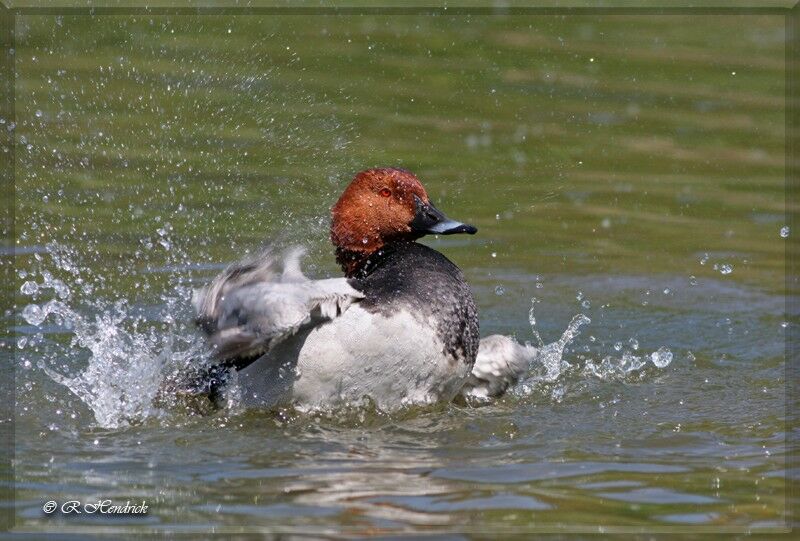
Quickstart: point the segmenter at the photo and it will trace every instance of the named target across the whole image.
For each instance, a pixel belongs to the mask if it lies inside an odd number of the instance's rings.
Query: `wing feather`
[[[363,294],[352,287],[345,278],[310,280],[304,276],[298,263],[305,250],[301,248],[291,248],[283,261],[283,274],[276,271],[277,259],[271,250],[230,266],[214,279],[210,285],[195,292],[194,303],[197,313],[197,323],[207,333],[217,358],[240,369],[249,361],[263,354],[307,325],[316,325],[339,316],[353,303],[363,298]]]

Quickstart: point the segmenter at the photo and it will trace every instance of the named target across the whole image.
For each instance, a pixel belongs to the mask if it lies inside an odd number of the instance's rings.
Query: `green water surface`
[[[785,413],[784,341],[787,328],[800,320],[784,308],[798,286],[785,280],[786,249],[797,232],[779,233],[797,209],[785,200],[785,32],[783,16],[371,14],[361,15],[23,15],[16,24],[16,282],[0,286],[14,304],[3,322],[19,348],[4,366],[17,368],[15,528],[20,531],[104,532],[276,532],[357,534],[583,532],[781,532],[787,523],[788,438],[800,425]],[[474,289],[484,335],[497,331],[533,341],[527,313],[534,296],[538,329],[547,341],[555,340],[579,311],[593,319],[563,356],[570,367],[557,381],[527,389],[482,409],[448,405],[390,416],[370,411],[309,418],[253,412],[194,417],[171,411],[119,428],[102,428],[85,403],[42,371],[77,374],[103,355],[99,329],[89,345],[52,319],[37,328],[19,317],[24,306],[53,298],[53,290],[32,296],[19,292],[25,281],[44,283],[47,271],[71,290],[65,301],[76,315],[99,328],[123,330],[142,341],[114,353],[120,369],[143,351],[156,361],[167,336],[192,336],[188,298],[174,288],[202,283],[222,265],[269,240],[310,246],[309,275],[337,276],[328,237],[329,208],[355,171],[374,166],[404,166],[419,175],[439,209],[480,229],[476,236],[425,240],[461,266]],[[45,500],[147,499],[148,516],[111,519],[42,514]],[[625,350],[647,360],[647,368],[627,374],[586,369],[607,357],[617,367]],[[674,354],[671,365],[659,369],[648,360],[660,346]],[[111,313],[139,314],[144,324],[101,322]],[[69,253],[71,263],[57,262],[53,253]]]

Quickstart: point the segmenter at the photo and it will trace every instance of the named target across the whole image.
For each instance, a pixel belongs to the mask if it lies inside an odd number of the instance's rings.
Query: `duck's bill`
[[[445,235],[463,233],[470,234],[474,234],[478,231],[475,226],[449,219],[431,203],[425,203],[419,198],[415,196],[416,212],[414,219],[411,224],[412,231],[420,235],[431,234],[438,234]]]

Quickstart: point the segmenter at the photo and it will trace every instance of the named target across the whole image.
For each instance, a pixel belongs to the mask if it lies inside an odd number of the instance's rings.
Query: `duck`
[[[193,293],[196,321],[211,349],[211,366],[192,387],[219,401],[232,386],[243,407],[273,408],[291,406],[304,411],[370,402],[384,411],[462,399],[489,399],[501,396],[521,378],[536,357],[535,348],[517,343],[514,338],[495,334],[480,340],[478,315],[472,291],[459,267],[438,251],[416,241],[427,235],[477,234],[477,227],[448,218],[431,200],[421,181],[407,169],[387,167],[367,169],[356,174],[331,209],[330,239],[343,277],[308,279],[301,269],[302,247],[291,247],[281,255],[271,248],[229,266],[204,287]]]

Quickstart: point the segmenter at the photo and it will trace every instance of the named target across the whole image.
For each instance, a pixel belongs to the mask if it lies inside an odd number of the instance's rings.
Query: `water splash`
[[[171,332],[161,332],[153,326],[144,331],[136,329],[142,322],[132,319],[124,303],[117,303],[113,309],[95,317],[93,322],[61,302],[52,300],[42,305],[29,304],[23,311],[23,317],[29,324],[38,326],[50,319],[58,325],[63,325],[71,331],[72,337],[67,354],[75,358],[75,350],[88,350],[87,366],[75,375],[65,374],[51,366],[42,358],[36,365],[54,381],[64,386],[81,399],[92,411],[99,426],[106,428],[115,428],[141,422],[150,417],[158,416],[161,412],[154,404],[167,370],[181,364],[186,365],[202,354],[202,344],[192,338],[185,338]],[[46,358],[58,358],[64,351],[55,351]]]
[[[580,333],[581,325],[591,324],[591,319],[583,314],[577,314],[573,318],[568,326],[557,341],[546,345],[540,350],[538,358],[546,370],[544,380],[550,382],[554,381],[572,366],[564,358],[565,349]]]
[[[565,394],[564,381],[565,374],[573,372],[581,378],[589,376],[602,380],[619,380],[642,372],[648,366],[648,359],[657,369],[663,369],[670,365],[673,359],[673,354],[669,349],[663,346],[649,355],[637,354],[640,347],[638,340],[632,337],[627,340],[627,349],[621,340],[614,343],[613,349],[622,355],[606,355],[599,361],[584,355],[576,355],[570,362],[565,358],[569,347],[580,334],[582,326],[591,324],[591,319],[582,313],[575,315],[559,339],[554,342],[545,344],[537,327],[535,307],[539,300],[534,296],[528,316],[532,332],[539,349],[531,364],[530,371],[521,381],[516,390],[518,394],[528,395],[538,390],[547,390],[553,399],[560,401]],[[589,340],[594,343],[597,339],[592,335]],[[582,300],[583,296],[579,291],[578,300]],[[589,347],[585,346],[585,351],[589,351]]]
[[[66,303],[74,294],[65,283],[45,270],[38,273],[42,281],[27,280],[19,291],[37,301],[51,290],[55,299],[27,304],[21,312],[21,319],[40,330],[46,324],[54,324],[57,334],[68,334],[69,341],[51,340],[37,346],[36,366],[50,378],[70,390],[92,411],[98,425],[104,428],[116,428],[138,423],[163,413],[154,403],[167,374],[204,358],[205,346],[196,334],[180,328],[173,322],[188,319],[176,314],[181,308],[181,297],[188,298],[188,288],[176,287],[175,296],[164,297],[161,312],[150,319],[134,310],[125,299],[112,302],[94,298],[86,307],[73,307]],[[64,248],[55,245],[47,248],[58,271],[77,269]],[[23,351],[30,342],[23,337],[17,343]],[[84,280],[75,277],[74,284],[86,284]]]
[[[533,298],[529,312],[529,320],[533,334],[539,345],[539,349],[531,364],[529,372],[521,381],[517,387],[518,392],[527,395],[543,383],[551,383],[557,381],[571,366],[564,358],[565,349],[580,333],[581,326],[591,323],[590,318],[583,314],[576,314],[570,323],[557,341],[545,345],[536,327],[535,308],[538,299]],[[554,391],[554,398],[558,399],[561,391],[558,387]]]
[[[588,358],[585,362],[583,371],[584,375],[589,375],[606,380],[619,380],[639,373],[647,367],[648,358],[655,367],[662,369],[670,365],[673,359],[673,353],[667,348],[662,346],[648,356],[637,355],[630,351],[624,351],[620,357],[606,356],[598,362]]]
[[[532,332],[537,341],[539,348],[544,348],[545,345],[537,328],[537,321],[535,315],[535,305],[540,301],[535,296],[531,300],[531,307],[529,311],[528,317]]]

